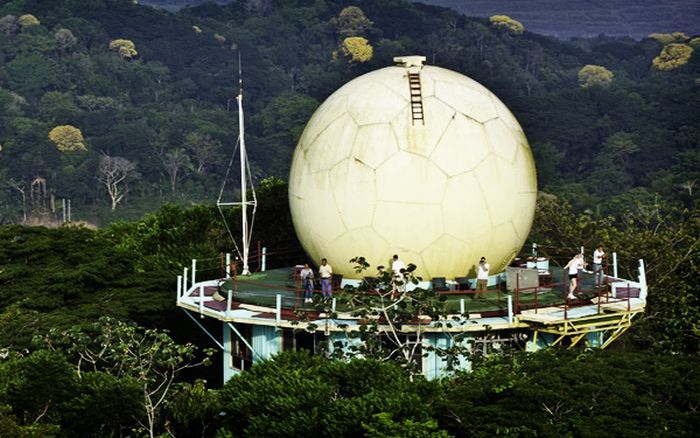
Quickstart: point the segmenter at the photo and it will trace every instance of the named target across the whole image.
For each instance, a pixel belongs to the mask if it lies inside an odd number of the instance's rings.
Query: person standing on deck
[[[577,288],[579,271],[583,269],[585,264],[582,254],[576,254],[564,267],[565,270],[568,269],[569,287],[569,291],[567,299],[571,300],[576,299],[574,292]]]
[[[304,268],[300,272],[300,276],[305,292],[305,303],[308,303],[312,302],[313,292],[313,270],[310,268],[308,263],[304,263]]]
[[[486,261],[486,257],[481,257],[477,271],[476,296],[476,298],[482,298],[488,289],[488,284],[490,265]]]
[[[319,267],[319,273],[321,278],[321,282],[322,294],[324,298],[332,298],[332,286],[331,282],[333,271],[331,265],[328,264],[326,259],[323,258]]]
[[[593,253],[593,269],[594,273],[595,283],[597,287],[601,287],[602,280],[603,276],[603,265],[602,267],[603,260],[606,256],[603,246],[599,244]]]
[[[399,258],[397,254],[394,254],[392,260],[392,277],[393,281],[394,289],[402,293],[405,289],[404,275],[405,269],[405,265]]]

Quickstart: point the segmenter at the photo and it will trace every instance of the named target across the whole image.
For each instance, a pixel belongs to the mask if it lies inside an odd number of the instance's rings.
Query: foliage
[[[652,203],[631,205],[625,216],[617,218],[610,216],[598,218],[590,214],[574,214],[569,204],[553,197],[541,197],[538,201],[535,224],[531,233],[535,242],[560,248],[571,248],[572,253],[581,246],[591,249],[601,242],[609,253],[616,252],[618,256],[619,275],[624,278],[637,278],[638,259],[644,260],[649,293],[646,312],[637,323],[633,332],[634,343],[642,348],[671,352],[683,352],[695,354],[700,350],[700,295],[695,277],[700,267],[700,242],[697,238],[700,232],[700,208],[697,203],[691,208],[680,208],[655,199]]]
[[[364,63],[370,61],[373,55],[373,47],[369,44],[368,40],[362,37],[348,37],[343,40],[342,50],[344,54],[349,57],[353,61]]]
[[[652,64],[655,69],[662,71],[667,71],[676,69],[688,63],[689,60],[693,52],[693,48],[685,44],[673,43],[664,46],[660,54],[652,60]]]
[[[613,81],[614,74],[604,67],[603,66],[587,64],[578,71],[578,80],[580,85],[584,88],[594,86],[607,86]]]
[[[274,359],[257,365],[243,375],[236,376],[226,383],[220,392],[221,401],[225,415],[222,420],[224,428],[235,433],[239,431],[246,435],[285,436],[329,436],[357,436],[365,433],[362,423],[371,419],[374,414],[388,413],[392,419],[405,428],[411,425],[404,420],[413,420],[426,425],[415,426],[430,429],[431,404],[435,394],[435,384],[421,379],[411,382],[406,374],[396,365],[373,360],[331,361],[319,356],[310,356],[305,352],[285,352]]]
[[[346,340],[336,340],[328,348],[332,357],[337,359],[370,358],[382,361],[391,361],[406,369],[411,377],[420,374],[421,361],[425,348],[441,356],[448,358],[448,364],[454,363],[458,356],[467,354],[466,347],[460,348],[460,336],[454,336],[454,345],[444,348],[423,346],[427,326],[451,328],[456,323],[449,319],[444,297],[440,296],[432,289],[428,290],[418,287],[408,292],[407,284],[417,285],[419,279],[414,274],[416,266],[410,262],[400,277],[378,265],[375,276],[366,277],[358,287],[347,286],[337,298],[338,302],[350,307],[352,315],[359,318],[357,330],[346,330]],[[357,257],[349,261],[355,264],[355,272],[362,275],[371,265],[362,257]],[[411,324],[416,330],[405,334],[400,328],[405,324]],[[327,313],[331,309],[321,309]]]
[[[234,434],[277,436],[287,435],[340,436],[358,435],[381,436],[492,436],[496,435],[561,436],[571,433],[584,436],[598,436],[605,430],[612,435],[639,435],[662,430],[672,435],[690,436],[697,425],[694,409],[698,402],[699,376],[694,370],[698,367],[698,357],[682,355],[673,356],[634,352],[606,351],[585,354],[551,350],[532,354],[518,354],[510,358],[491,359],[481,364],[472,372],[441,381],[409,380],[402,370],[394,364],[358,359],[347,362],[334,362],[304,353],[284,353],[229,381],[220,392],[223,409],[222,428]]]
[[[180,384],[169,405],[168,409],[172,418],[170,422],[173,428],[172,432],[175,436],[188,434],[202,436],[207,436],[221,413],[221,403],[219,399],[218,391],[213,390],[206,388],[206,382],[202,380],[197,380],[191,384],[187,382]]]
[[[361,423],[365,431],[365,436],[377,438],[381,437],[428,438],[446,438],[452,436],[444,430],[437,430],[438,426],[436,420],[427,420],[423,422],[407,419],[400,423],[393,420],[390,414],[386,413],[380,413],[372,416],[371,420]]]
[[[648,35],[648,38],[655,40],[663,44],[678,43],[682,43],[688,41],[689,37],[681,32],[673,32],[671,33],[652,33]]]
[[[18,30],[18,26],[17,17],[13,15],[9,14],[0,18],[0,32],[1,32],[7,35],[12,35]]]
[[[343,8],[337,17],[334,17],[330,22],[336,26],[337,31],[341,38],[345,38],[365,35],[371,28],[374,23],[366,17],[364,12],[358,6],[348,6]]]
[[[62,152],[86,151],[85,141],[81,132],[80,129],[70,125],[61,125],[53,128],[49,133],[49,139],[55,143],[57,148]]]
[[[458,435],[468,431],[471,436],[482,437],[498,435],[521,436],[639,436],[661,432],[676,436],[687,436],[697,423],[693,410],[697,400],[697,390],[700,380],[697,373],[688,371],[697,368],[698,357],[687,356],[651,355],[647,353],[632,353],[603,351],[585,354],[552,350],[532,354],[515,356],[513,361],[499,359],[485,364],[474,372],[445,382],[443,397],[434,408],[439,425],[448,432]]]
[[[207,350],[204,359],[195,359],[196,346],[190,344],[180,345],[174,342],[166,332],[150,329],[145,329],[104,316],[98,322],[82,327],[77,326],[67,330],[51,329],[41,340],[52,350],[60,350],[69,355],[76,368],[78,378],[82,379],[85,371],[104,372],[111,376],[130,379],[140,388],[141,396],[142,416],[137,417],[137,423],[153,437],[160,421],[161,411],[171,397],[177,375],[186,369],[194,368],[207,363],[212,351]]]
[[[110,40],[109,49],[118,52],[120,56],[127,59],[131,59],[137,56],[138,52],[133,41],[126,39],[116,39],[111,41]]]
[[[54,37],[56,41],[57,47],[61,50],[67,50],[72,47],[77,43],[77,39],[69,29],[61,28],[54,33]]]
[[[518,35],[524,33],[524,26],[518,21],[506,15],[494,15],[489,18],[489,20],[494,27],[498,29],[504,30],[511,34]]]
[[[54,229],[13,226],[1,226],[0,238],[4,243],[0,249],[0,256],[5,262],[0,274],[0,348],[8,347],[13,351],[22,351],[30,347],[30,338],[35,334],[46,332],[51,328],[66,328],[81,322],[95,321],[101,316],[107,315],[127,318],[149,324],[163,324],[173,312],[171,288],[172,280],[179,270],[167,271],[153,268],[147,272],[140,271],[139,267],[148,256],[116,246],[108,231],[98,232],[84,228],[68,226]],[[182,257],[179,267],[189,259]]]
[[[0,139],[4,157],[0,164],[4,180],[27,186],[37,174],[47,179],[48,188],[60,198],[72,199],[73,212],[82,219],[101,224],[126,219],[135,219],[167,202],[182,206],[215,201],[237,133],[234,93],[238,50],[242,54],[248,148],[255,180],[270,176],[285,177],[298,136],[318,105],[345,82],[368,71],[391,65],[393,57],[409,53],[424,54],[432,64],[466,74],[495,92],[516,115],[534,146],[551,145],[551,155],[538,156],[538,166],[549,167],[539,186],[549,190],[578,184],[587,188],[590,167],[609,135],[622,131],[635,135],[640,152],[631,156],[625,173],[633,186],[682,202],[694,197],[680,185],[695,180],[694,171],[682,161],[698,146],[698,134],[692,134],[700,89],[694,84],[698,66],[694,55],[671,75],[658,75],[648,64],[660,48],[657,40],[634,41],[600,36],[564,42],[524,32],[517,39],[479,19],[465,17],[453,11],[399,0],[392,2],[372,0],[361,5],[349,2],[263,2],[250,8],[243,4],[195,6],[171,13],[122,1],[91,1],[84,4],[70,0],[11,0],[0,7],[0,109]],[[129,199],[114,210],[102,191],[93,188],[102,152],[138,163],[141,178],[129,181]],[[79,157],[61,156],[47,149],[44,134],[57,125],[79,126],[91,147]],[[615,72],[615,87],[575,87],[578,69],[587,64],[599,64]],[[5,221],[23,220],[25,211],[19,190],[12,188],[0,192]],[[203,170],[185,138],[192,133],[209,137],[216,146]],[[42,23],[18,33],[17,17],[29,9]],[[583,193],[575,205],[577,210],[596,207],[601,196]],[[342,52],[345,36],[367,39],[356,47],[360,55]],[[120,62],[120,56],[110,56],[109,41],[128,40],[111,52],[120,50],[134,62]],[[333,59],[334,50],[349,63]]]
[[[39,26],[40,24],[39,20],[33,15],[31,14],[24,14],[19,17],[17,21],[20,27],[24,30],[30,27],[35,26]]]

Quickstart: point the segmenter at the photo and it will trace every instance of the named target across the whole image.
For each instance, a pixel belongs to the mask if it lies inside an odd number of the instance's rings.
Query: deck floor
[[[214,285],[203,287],[204,296],[211,297],[218,291],[224,299],[231,288],[232,300],[236,306],[243,304],[272,308],[276,306],[277,295],[281,296],[282,308],[312,311],[318,308],[323,302],[320,290],[314,291],[314,303],[304,303],[304,292],[299,281],[293,280],[291,268],[281,268],[255,273],[245,277],[239,276],[234,280],[219,280],[220,287]],[[514,304],[522,310],[535,307],[551,307],[567,305],[573,307],[587,305],[597,300],[597,290],[594,275],[583,272],[580,277],[580,290],[577,300],[565,301],[567,286],[563,284],[564,276],[560,268],[550,269],[553,280],[551,284],[536,291],[520,292],[517,296],[517,304],[512,293]],[[463,299],[466,312],[471,314],[477,313],[484,317],[504,315],[507,311],[507,285],[501,282],[500,289],[489,289],[485,297],[475,299],[475,291],[448,291],[444,293],[448,313],[459,313]],[[226,301],[207,300],[204,305],[214,310],[226,310]],[[341,302],[344,300],[338,300],[337,311],[345,312],[353,310]],[[199,289],[194,289],[188,295],[193,298],[199,297]],[[339,297],[348,292],[341,290],[334,290],[334,296]]]

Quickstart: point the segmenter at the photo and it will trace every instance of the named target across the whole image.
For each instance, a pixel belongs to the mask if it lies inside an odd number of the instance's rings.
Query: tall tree
[[[210,136],[206,134],[202,134],[197,132],[190,132],[185,137],[185,147],[194,159],[195,163],[194,169],[197,174],[204,174],[207,168],[219,155],[221,147],[221,143]]]
[[[162,156],[161,160],[169,179],[171,192],[175,192],[178,181],[181,179],[184,171],[192,168],[191,160],[183,148],[177,148],[177,149],[167,152]]]
[[[165,332],[153,329],[146,329],[108,317],[103,317],[97,322],[89,325],[85,328],[75,327],[64,331],[53,329],[43,338],[50,349],[63,349],[72,359],[79,378],[83,379],[86,371],[102,371],[117,377],[127,377],[137,382],[142,389],[142,405],[145,421],[137,420],[148,434],[153,438],[161,427],[161,410],[169,401],[173,394],[177,376],[184,370],[208,364],[213,350],[206,350],[203,358],[196,358],[197,348],[191,344],[179,345]]]
[[[123,157],[111,156],[103,153],[99,162],[98,173],[97,177],[99,182],[105,186],[111,200],[111,209],[115,210],[117,206],[123,199],[127,193],[127,185],[128,179],[137,177],[136,164]]]

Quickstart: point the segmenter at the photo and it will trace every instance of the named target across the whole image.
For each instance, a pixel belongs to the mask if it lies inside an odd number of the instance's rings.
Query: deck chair
[[[467,291],[471,289],[470,283],[468,277],[457,277],[456,276],[455,281],[457,284],[457,290],[462,291]]]
[[[331,279],[331,284],[332,290],[339,290],[341,287],[341,283],[343,278],[343,274],[337,274],[333,273]]]
[[[449,287],[447,286],[445,277],[433,277],[432,280],[432,288],[434,292],[444,291],[448,291]]]

